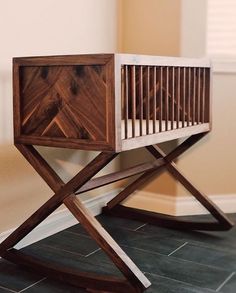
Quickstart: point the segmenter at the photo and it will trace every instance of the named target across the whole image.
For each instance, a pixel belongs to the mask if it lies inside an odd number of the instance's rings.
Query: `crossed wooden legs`
[[[100,290],[110,292],[128,293],[142,292],[150,286],[150,282],[132,261],[86,208],[76,195],[138,174],[143,174],[129,185],[107,204],[103,211],[108,214],[137,219],[143,221],[168,227],[172,227],[180,229],[211,230],[228,230],[234,225],[216,205],[203,194],[188,180],[184,177],[178,169],[173,161],[203,137],[206,134],[198,134],[187,139],[180,145],[167,155],[158,146],[148,146],[147,150],[155,157],[154,161],[141,164],[131,167],[125,170],[113,173],[92,179],[96,174],[119,154],[113,153],[108,153],[102,152],[74,177],[69,182],[65,184],[55,172],[41,156],[32,146],[20,144],[16,146],[19,150],[54,192],[53,196],[18,228],[4,241],[0,245],[0,255],[4,258],[15,263],[30,267],[41,272],[74,285],[92,290]],[[123,274],[125,278],[121,279],[114,277],[102,276],[67,268],[40,260],[15,249],[13,247],[27,235],[56,209],[62,204],[63,202],[66,206],[109,257]],[[119,204],[132,193],[143,186],[157,175],[165,168],[190,191],[193,195],[215,218],[218,222],[197,223],[179,220],[178,218],[125,207]]]
[[[0,246],[0,255],[10,261],[32,268],[55,278],[63,280],[71,284],[86,288],[114,292],[142,292],[150,285],[149,281],[118,245],[83,205],[79,199],[75,196],[74,192],[80,188],[114,158],[118,154],[110,153],[101,153],[73,178],[66,184],[64,183],[40,155],[32,146],[21,145],[17,145],[18,148],[25,157],[56,194],[52,197],[29,218],[4,241]],[[24,253],[12,248],[58,207],[62,204],[63,202],[72,213],[81,223],[88,232],[112,260],[125,277],[125,279],[119,279],[114,277],[100,276],[89,273],[81,272],[44,262],[37,258],[29,256]]]
[[[176,165],[173,161],[175,159],[203,137],[206,134],[199,134],[189,138],[180,145],[169,154],[167,155],[157,146],[146,146],[147,150],[158,160],[163,159],[165,163],[157,168],[146,172],[120,192],[115,198],[111,200],[103,210],[107,214],[123,217],[134,219],[138,219],[145,222],[159,225],[170,228],[200,230],[228,230],[234,226],[234,225],[218,207],[205,195],[196,188],[178,169]],[[176,217],[146,211],[123,206],[119,204],[136,190],[142,187],[157,175],[164,168],[188,190],[211,214],[219,222],[192,222],[184,220],[181,220]]]

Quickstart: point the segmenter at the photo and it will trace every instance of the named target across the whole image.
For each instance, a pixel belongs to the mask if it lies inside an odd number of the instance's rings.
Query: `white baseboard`
[[[178,196],[162,195],[144,191],[136,191],[125,203],[125,205],[131,205],[137,208],[145,208],[157,212],[170,215],[177,216],[198,215],[210,213],[192,196]],[[226,213],[236,213],[236,194],[226,194],[224,195],[210,195],[209,198],[221,209]]]
[[[165,214],[177,216],[206,214],[209,212],[204,209],[200,203],[190,196],[180,196],[176,197],[168,195],[162,195],[144,191],[138,191],[130,197],[124,204],[127,205],[131,205],[137,208],[143,208]],[[72,226],[79,223],[67,209],[63,209],[53,213],[43,222],[37,227],[16,246],[17,249],[24,247]],[[85,206],[91,211],[93,215],[97,215],[101,213],[102,208],[120,191],[120,189],[116,189],[103,195],[92,198],[88,200],[84,201]],[[225,212],[228,213],[236,213],[236,195],[230,194],[224,195],[213,195],[209,196],[211,200]],[[0,243],[12,233],[16,229],[11,229],[0,234]]]
[[[63,230],[72,226],[78,223],[78,222],[70,212],[67,208],[53,213],[18,244],[15,247],[19,249],[52,235]],[[91,211],[93,215],[97,215],[101,213],[102,207],[104,207],[108,201],[110,201],[117,193],[119,190],[119,188],[108,193],[92,198],[88,200],[84,201],[85,206]],[[10,235],[15,229],[14,228],[0,234],[0,243]]]

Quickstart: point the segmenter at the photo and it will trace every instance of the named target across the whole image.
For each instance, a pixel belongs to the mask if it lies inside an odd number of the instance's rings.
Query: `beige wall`
[[[206,30],[206,0],[158,1],[141,1],[123,0],[123,6],[124,16],[122,25],[123,31],[123,38],[120,44],[120,48],[125,52],[135,52],[149,54],[178,55],[189,57],[201,57],[205,55]],[[177,163],[180,169],[202,190],[208,194],[213,195],[223,195],[232,194],[236,195],[236,181],[235,179],[236,167],[234,152],[236,144],[236,138],[234,134],[236,127],[235,113],[236,103],[234,92],[236,78],[236,74],[218,73],[214,73],[212,82],[213,112],[213,132],[180,158]],[[162,194],[176,195],[180,196],[188,193],[180,185],[176,183],[167,175],[163,175],[144,188],[145,191]],[[136,158],[149,160],[151,158],[138,150],[134,152],[128,152],[124,154],[121,161],[122,165],[130,165]],[[130,204],[136,205],[135,198]],[[158,205],[151,210],[158,210]]]
[[[212,81],[212,101],[213,129],[211,133],[186,154],[183,157],[178,163],[179,167],[187,174],[191,177],[193,182],[203,190],[206,194],[215,195],[224,195],[231,194],[236,196],[236,182],[235,178],[236,168],[236,158],[234,154],[236,145],[235,129],[236,129],[235,111],[236,105],[235,92],[236,74],[230,74],[222,71],[221,73],[213,72]],[[181,48],[181,55],[190,57],[195,56],[199,57],[205,55],[206,39],[206,28],[207,4],[205,0],[196,1],[194,0],[182,0],[182,18],[181,25],[182,29]],[[177,194],[181,196],[187,193],[179,184]]]
[[[235,158],[236,140],[235,132],[236,126],[235,113],[236,105],[235,92],[234,90],[236,82],[236,74],[213,74],[213,89],[212,93],[213,101],[213,128],[212,132],[192,149],[186,153],[178,163],[178,165],[183,172],[188,175],[195,184],[207,194],[214,195],[221,195],[234,194],[236,197],[236,182],[235,178],[236,170],[236,156]],[[178,194],[182,195],[186,193],[181,186],[178,186]]]
[[[15,149],[12,145],[12,101],[11,78],[11,60],[13,56],[45,55],[54,54],[66,54],[111,52],[116,51],[117,43],[116,37],[117,31],[117,5],[116,0],[72,0],[68,1],[46,0],[37,1],[25,0],[0,1],[0,37],[1,41],[0,56],[0,210],[0,233],[19,224],[46,200],[51,195],[51,191],[46,185]],[[42,148],[43,154],[49,158],[51,163],[59,172],[64,180],[68,179],[96,154],[85,152],[79,154],[74,151]],[[109,169],[114,170],[118,162],[111,165]]]
[[[119,43],[119,48],[121,52],[129,53],[163,55],[170,55],[174,56],[179,55],[180,43],[179,44],[180,34],[180,0],[122,0],[121,3],[122,8],[121,9],[122,14],[120,26],[121,33]]]
[[[180,14],[181,10],[180,4],[180,0],[175,1],[169,0],[122,0],[120,9],[119,42],[119,51],[126,53],[130,53],[178,56],[180,53]],[[175,195],[177,191],[177,186],[174,180],[166,173],[162,173],[159,177],[145,186],[144,191],[162,194],[171,194]],[[121,163],[122,167],[126,167],[138,162],[152,160],[152,157],[144,150],[136,150],[124,153],[121,157]],[[135,205],[135,198],[129,203]],[[166,144],[167,149],[171,144]],[[170,146],[174,146],[173,142]]]

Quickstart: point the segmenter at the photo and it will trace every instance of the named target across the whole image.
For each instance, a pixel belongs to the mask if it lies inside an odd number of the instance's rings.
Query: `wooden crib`
[[[16,58],[13,65],[14,77],[14,132],[15,144],[18,149],[50,187],[55,194],[0,245],[0,255],[8,260],[34,269],[70,283],[91,290],[98,290],[109,292],[142,292],[150,286],[150,282],[85,207],[77,195],[90,190],[139,174],[138,178],[127,186],[102,209],[105,214],[141,220],[150,223],[180,229],[211,230],[228,230],[234,225],[219,208],[193,185],[178,169],[173,161],[208,133],[211,129],[210,70],[209,60],[116,54],[96,54],[88,55]],[[125,278],[121,279],[81,272],[47,263],[14,249],[15,245],[63,203],[66,206],[107,254],[123,274]],[[132,193],[157,176],[164,168],[181,182],[214,217],[217,222],[190,222],[177,218],[123,206],[121,203]],[[66,184],[32,145],[100,151],[99,155]],[[121,152],[144,147],[153,155],[154,160],[103,176],[92,178]],[[166,155],[157,144],[182,137],[188,138]]]

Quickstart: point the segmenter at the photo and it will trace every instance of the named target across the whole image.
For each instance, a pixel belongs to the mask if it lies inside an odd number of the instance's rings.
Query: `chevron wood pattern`
[[[105,66],[100,65],[94,66],[83,66],[54,66],[48,67],[44,66],[30,67],[21,67],[21,88],[22,110],[22,133],[28,135],[71,138],[86,139],[97,141],[106,141],[106,83]]]

